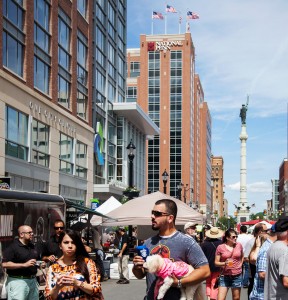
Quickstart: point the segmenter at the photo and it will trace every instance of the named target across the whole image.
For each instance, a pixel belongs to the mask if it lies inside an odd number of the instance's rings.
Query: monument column
[[[247,155],[246,150],[246,145],[248,137],[248,135],[246,129],[246,115],[248,108],[248,104],[249,98],[247,98],[247,102],[245,106],[243,103],[241,110],[240,109],[241,125],[241,132],[239,137],[241,142],[240,167],[240,200],[237,209],[237,223],[242,222],[248,221],[249,219],[250,211],[250,207],[248,206],[247,197],[247,185],[246,181],[247,173],[246,159]]]

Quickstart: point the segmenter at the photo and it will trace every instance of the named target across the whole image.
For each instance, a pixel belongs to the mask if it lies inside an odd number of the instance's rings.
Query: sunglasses
[[[34,233],[31,231],[29,232],[22,232],[22,234],[27,234],[32,235]]]
[[[231,236],[232,239],[237,239],[238,236]]]
[[[63,227],[54,227],[55,230],[63,230],[65,228]]]
[[[163,212],[152,210],[151,213],[153,215],[156,217],[167,216],[171,214],[164,212]]]

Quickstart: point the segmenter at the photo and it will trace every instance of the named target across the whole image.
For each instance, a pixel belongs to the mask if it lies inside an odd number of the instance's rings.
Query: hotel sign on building
[[[152,42],[148,42],[148,51],[169,51],[174,47],[181,47],[183,46],[183,42],[178,40],[179,41],[166,41]]]

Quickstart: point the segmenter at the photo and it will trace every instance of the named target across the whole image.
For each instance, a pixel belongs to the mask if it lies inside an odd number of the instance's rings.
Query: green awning
[[[104,215],[100,213],[85,206],[77,204],[73,201],[71,200],[65,199],[65,201],[67,208],[69,208],[71,207],[81,211],[81,212],[85,213],[89,215],[96,215],[106,218],[109,218]],[[90,220],[90,216],[89,217]]]

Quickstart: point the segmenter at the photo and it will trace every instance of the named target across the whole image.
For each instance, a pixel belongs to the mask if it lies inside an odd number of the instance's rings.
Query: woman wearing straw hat
[[[213,288],[217,279],[217,278],[220,273],[220,268],[215,266],[215,255],[216,249],[218,245],[222,244],[222,239],[224,232],[216,227],[212,227],[212,228],[206,231],[205,234],[205,240],[201,245],[201,247],[204,253],[208,260],[211,273],[209,277],[206,280],[206,293],[207,297],[211,300],[216,300],[217,298],[218,292],[218,288],[215,289]]]

